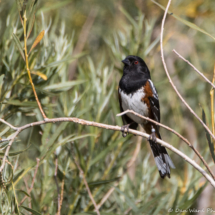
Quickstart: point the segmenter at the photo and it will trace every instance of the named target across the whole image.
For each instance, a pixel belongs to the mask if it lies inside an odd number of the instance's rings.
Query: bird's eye
[[[138,64],[138,61],[135,61],[134,64]]]

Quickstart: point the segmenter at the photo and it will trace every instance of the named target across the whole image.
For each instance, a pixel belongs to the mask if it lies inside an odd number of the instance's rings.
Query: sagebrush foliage
[[[71,123],[65,122],[61,123],[43,125],[23,131],[14,142],[9,154],[8,161],[3,172],[1,180],[0,208],[1,214],[29,213],[29,198],[22,204],[25,208],[18,205],[27,192],[26,186],[30,187],[31,185],[36,165],[36,158],[40,158],[40,163],[33,188],[30,195],[32,214],[55,214],[58,208],[57,189],[54,177],[56,156],[58,160],[57,177],[59,186],[64,182],[63,202],[60,214],[90,214],[95,214],[93,205],[84,186],[83,181],[73,161],[71,151],[71,141],[75,146],[76,158],[80,163],[96,202],[99,203],[108,190],[119,180],[121,181],[112,194],[101,207],[101,214],[111,215],[120,214],[167,214],[169,208],[180,208],[186,210],[195,204],[197,198],[201,193],[205,186],[199,182],[200,175],[180,158],[175,158],[176,170],[171,173],[172,179],[161,181],[145,139],[142,142],[142,146],[133,169],[135,173],[131,178],[131,173],[119,178],[126,171],[126,164],[131,158],[136,146],[137,138],[130,135],[123,139],[121,133],[92,127],[86,127]],[[147,59],[152,70],[152,77],[155,77],[162,105],[162,122],[186,134],[182,121],[182,111],[178,103],[170,104],[169,97],[176,101],[170,87],[163,88],[167,80],[161,68],[157,73],[156,59],[152,56],[158,53],[159,35],[153,35],[156,24],[156,19],[146,19],[141,11],[137,11],[135,19],[126,10],[121,7],[121,27],[112,29],[108,35],[106,30],[98,36],[102,48],[96,47],[96,53],[91,53],[93,49],[90,45],[82,52],[74,56],[73,52],[79,35],[66,20],[60,18],[61,8],[71,1],[63,1],[52,5],[53,13],[45,14],[49,9],[44,4],[29,0],[27,4],[28,32],[32,31],[28,39],[28,51],[40,31],[45,30],[45,36],[29,55],[29,66],[38,97],[48,118],[68,116],[109,124],[121,125],[121,119],[115,116],[119,111],[117,92],[117,88],[122,66],[120,62],[125,56],[130,54],[139,55]],[[1,11],[6,10],[5,19],[0,19],[1,30],[0,37],[0,116],[15,126],[19,126],[42,119],[27,75],[25,63],[20,53],[23,46],[23,30],[18,11],[19,5],[10,2],[3,5]],[[164,130],[163,138],[184,151],[185,147],[178,146],[181,141]],[[73,80],[68,81],[68,67],[76,59],[80,60]],[[6,138],[13,132],[8,126],[0,124],[0,138]],[[198,139],[206,144],[204,130],[198,125],[196,130],[200,130],[202,134]],[[2,157],[9,142],[2,142],[0,146]],[[204,157],[209,158],[209,152],[208,148],[203,151]],[[201,82],[197,90],[207,88]],[[186,148],[190,157],[194,158],[193,152]],[[192,103],[194,107],[204,94]],[[16,37],[20,40],[21,46],[17,46]],[[109,6],[114,8],[114,2],[110,0]],[[35,13],[35,19],[34,26],[32,20]],[[169,214],[177,214],[174,210]],[[169,117],[170,112],[174,117]],[[68,28],[73,29],[69,33]],[[178,68],[184,68],[180,64]],[[177,120],[178,124],[174,127]]]

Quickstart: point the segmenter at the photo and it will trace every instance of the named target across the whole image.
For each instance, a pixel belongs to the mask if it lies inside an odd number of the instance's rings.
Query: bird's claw
[[[130,124],[126,124],[128,125],[123,125],[121,128],[122,136],[125,137],[126,137],[129,132],[129,128]]]
[[[156,143],[157,141],[155,133],[154,132],[149,136],[148,140],[151,140]]]

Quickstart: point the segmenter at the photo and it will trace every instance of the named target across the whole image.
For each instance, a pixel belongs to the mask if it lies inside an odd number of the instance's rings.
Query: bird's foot
[[[155,131],[156,130],[152,129],[152,133],[149,137],[148,140],[151,140],[156,143],[157,142],[156,137]]]
[[[129,132],[129,126],[132,124],[126,124],[128,125],[123,125],[121,128],[122,136],[125,137],[126,137]]]

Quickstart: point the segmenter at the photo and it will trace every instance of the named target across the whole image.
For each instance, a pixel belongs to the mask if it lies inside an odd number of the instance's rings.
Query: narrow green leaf
[[[21,55],[25,62],[25,56],[24,55],[23,48],[20,41],[18,37],[13,33],[12,35],[16,45]]]
[[[45,125],[44,128],[42,138],[42,144],[45,145],[50,134],[51,129],[52,125],[52,123],[49,123]],[[50,107],[49,106],[48,113],[48,118],[53,118],[53,109]]]
[[[54,62],[51,63],[46,66],[47,67],[53,67],[57,66],[62,63],[65,62],[70,62],[70,63],[76,59],[81,57],[87,54],[85,52],[81,52],[83,53],[78,54],[73,57],[71,57],[64,59]]]
[[[67,1],[62,1],[57,3],[49,4],[48,6],[46,5],[39,10],[38,9],[37,14],[40,14],[42,12],[46,12],[51,10],[55,10],[60,8],[72,2],[70,1],[72,0],[65,0]]]
[[[52,150],[49,148],[52,147],[52,146],[58,137],[65,129],[68,124],[68,122],[63,122],[65,123],[61,123],[57,128],[55,131],[55,132],[52,136],[49,141],[46,145],[46,149]],[[41,156],[41,158],[43,158],[47,152],[48,151],[43,150]]]
[[[215,162],[215,159],[214,146],[211,140],[211,138],[209,132],[205,129],[207,141],[208,141],[209,147],[213,161]],[[204,110],[202,108],[202,118],[204,123],[206,124],[206,118]]]
[[[32,0],[30,3],[29,8],[27,9],[30,13],[31,12],[33,11],[35,7],[34,7],[37,1],[38,0]],[[28,18],[29,20],[29,17]]]
[[[16,0],[18,9],[20,12],[22,10],[23,2],[23,0]]]
[[[168,201],[172,194],[171,195],[171,191],[170,193],[166,195],[164,199],[161,199],[161,202],[160,200],[158,205],[156,205],[156,209],[153,214],[153,215],[157,215],[161,213],[159,213],[161,209],[162,209],[164,205],[166,205]]]
[[[155,207],[153,205],[159,201],[160,201],[160,200],[164,195],[166,193],[163,192],[159,194],[156,196],[156,197],[142,205],[138,211],[137,215],[138,214],[141,214],[146,211],[148,211],[148,209],[150,206],[153,207],[151,206]]]
[[[35,101],[30,101],[22,102],[18,100],[10,100],[6,102],[1,102],[4,104],[8,104],[18,106],[25,107],[29,107],[33,108],[38,106],[36,101],[34,102]],[[44,106],[56,106],[53,104],[44,104]]]
[[[10,126],[9,128],[8,126],[4,128],[0,133],[0,137],[1,137],[10,130]]]
[[[122,7],[119,8],[121,12],[122,12],[131,23],[135,28],[138,26],[136,22],[126,10]]]
[[[24,171],[24,169],[21,170],[17,173],[16,174],[15,176],[14,174],[13,181],[16,185],[16,180],[21,176]]]
[[[213,39],[215,40],[215,37],[214,37],[210,34],[196,25],[186,20],[185,20],[178,16],[174,14],[169,10],[168,9],[168,13],[184,24],[190,27],[191,28],[192,28],[205,34],[209,36]],[[150,0],[164,10],[166,9],[165,7],[153,0]]]
[[[3,102],[3,104],[8,104],[17,106],[28,107],[37,107],[37,102],[28,101],[26,102],[22,102],[18,100],[10,100],[6,102]]]
[[[26,191],[19,189],[18,189],[15,191],[21,192],[27,196],[30,197],[30,196]]]
[[[123,192],[118,188],[116,186],[115,189],[117,192],[125,197],[125,200],[128,206],[131,207],[134,212],[137,212],[138,210],[138,209],[134,202]]]
[[[180,203],[181,205],[188,200],[189,192],[190,194],[191,189],[194,189],[195,185],[195,184],[200,178],[200,176],[198,177],[197,178],[192,180],[189,185],[186,191],[183,195],[180,201]]]
[[[202,187],[198,189],[198,190],[190,200],[185,201],[185,203],[179,206],[179,208],[183,208],[185,210],[192,206],[195,202],[198,197],[200,196],[207,184],[207,181]]]
[[[20,207],[25,209],[26,210],[30,212],[34,215],[41,215],[41,213],[37,211],[30,208],[24,206],[20,206]]]
[[[110,151],[116,147],[119,143],[124,141],[123,138],[121,138],[119,139],[113,143],[111,144],[95,156],[90,162],[89,167],[93,165],[97,162],[99,161],[107,155]]]
[[[19,214],[20,214],[19,205],[18,207],[18,202],[15,189],[15,186],[12,180],[12,186],[14,194],[15,202],[15,211]]]
[[[63,90],[68,90],[72,87],[76,85],[77,85],[81,84],[87,81],[83,80],[76,80],[78,81],[73,81],[63,82],[56,84],[50,85],[44,88],[44,90],[56,90],[54,91]]]
[[[31,145],[30,146],[23,150],[15,152],[9,152],[9,156],[8,154],[9,157],[15,156],[24,152],[28,150]],[[0,155],[3,156],[4,156],[5,153],[0,152]]]
[[[0,149],[2,149],[8,145],[9,143],[9,141],[1,143],[0,144]]]
[[[175,210],[177,206],[180,195],[180,188],[178,188],[175,196],[175,199],[171,208],[172,208],[172,212],[168,215],[173,215],[179,213],[175,211],[177,210]]]
[[[27,39],[29,37],[33,27],[35,19],[35,15],[34,8],[30,16],[29,21],[27,33]]]
[[[121,178],[119,177],[116,178],[108,180],[104,180],[98,181],[88,182],[88,185],[91,186],[98,186],[106,184],[117,181]]]

